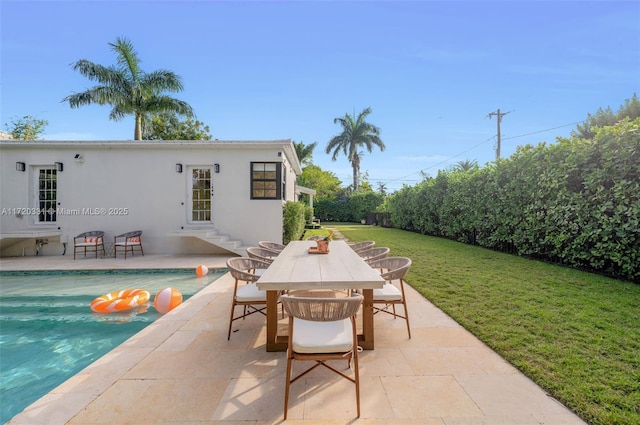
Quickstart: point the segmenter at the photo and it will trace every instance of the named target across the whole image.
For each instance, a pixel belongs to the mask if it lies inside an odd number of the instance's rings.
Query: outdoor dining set
[[[375,345],[374,314],[385,313],[406,321],[408,337],[412,338],[404,287],[404,277],[411,265],[411,259],[404,257],[389,257],[390,248],[375,246],[375,241],[348,243],[343,240],[332,240],[327,248],[324,238],[290,242],[286,245],[268,241],[260,241],[257,247],[248,248],[246,257],[230,258],[227,262],[228,271],[235,280],[227,339],[231,338],[234,323],[253,314],[266,315],[266,351],[287,351],[287,362],[284,404],[284,419],[287,418],[290,385],[318,366],[324,366],[355,384],[357,415],[360,418],[360,386],[357,354],[361,350],[373,350]],[[310,361],[312,365],[294,377],[293,369],[294,361]],[[278,335],[278,318],[287,318],[287,335]],[[347,361],[347,369],[343,372],[332,360]],[[358,327],[358,316],[362,320]]]

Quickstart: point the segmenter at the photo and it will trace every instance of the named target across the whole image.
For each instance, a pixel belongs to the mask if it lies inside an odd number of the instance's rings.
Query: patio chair
[[[374,247],[375,243],[375,241],[363,241],[365,242],[351,243],[349,245],[355,252],[357,252]]]
[[[360,251],[356,253],[365,260],[369,264],[380,259],[386,258],[390,252],[390,248],[386,247],[373,247]]]
[[[139,248],[140,252],[144,256],[141,238],[142,231],[138,230],[135,231],[127,232],[114,237],[114,257],[117,258],[118,248],[124,248],[124,259],[126,260],[127,256],[127,252],[130,251],[132,256],[134,255],[134,248]]]
[[[274,258],[278,256],[279,252],[265,248],[259,247],[250,247],[246,249],[249,258],[254,258],[269,264],[273,262]]]
[[[349,297],[334,298],[293,297],[286,294],[280,297],[284,309],[289,315],[286,381],[284,407],[284,419],[287,419],[290,385],[309,372],[319,366],[323,366],[355,384],[357,413],[360,418],[360,392],[358,358],[358,349],[355,317],[363,300],[363,295],[355,294]],[[326,362],[330,360],[348,360],[348,366],[353,362],[353,378]],[[316,363],[292,379],[293,360],[300,361],[312,361]]]
[[[256,313],[260,313],[266,316],[266,291],[259,290],[255,284],[260,276],[258,271],[268,268],[269,264],[256,259],[244,257],[235,257],[227,260],[227,267],[231,275],[235,280],[229,324],[228,335],[228,341],[230,338],[233,322],[239,319],[243,319],[252,314]],[[235,316],[236,306],[243,306],[243,311],[241,315]],[[244,284],[239,283],[244,281]]]
[[[373,293],[374,315],[378,313],[383,312],[405,320],[406,322],[409,339],[411,339],[410,325],[403,280],[412,263],[411,259],[404,257],[388,257],[370,263],[371,267],[381,270],[381,275],[386,281],[382,289],[374,289]],[[402,304],[403,308],[403,314],[396,312],[396,305]]]
[[[89,231],[80,234],[74,238],[74,261],[76,258],[76,254],[79,249],[84,251],[84,258],[87,254],[87,250],[95,252],[95,258],[99,257],[98,256],[98,252],[101,248],[104,256],[106,255],[104,244],[104,231]]]
[[[268,249],[275,251],[280,252],[285,248],[285,245],[279,243],[268,241],[259,241],[258,244],[260,247]]]

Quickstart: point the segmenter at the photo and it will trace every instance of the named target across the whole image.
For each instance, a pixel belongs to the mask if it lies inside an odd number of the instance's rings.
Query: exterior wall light
[[[182,173],[183,171],[183,165],[180,163],[176,163],[176,165],[175,169],[177,173]]]
[[[215,173],[219,173],[220,171],[220,164],[216,163],[215,165],[214,163],[214,171]]]
[[[55,165],[58,172],[62,172],[63,170],[63,163],[59,162],[55,162]]]
[[[16,162],[16,171],[19,171],[24,172],[26,169],[26,164],[23,162]]]

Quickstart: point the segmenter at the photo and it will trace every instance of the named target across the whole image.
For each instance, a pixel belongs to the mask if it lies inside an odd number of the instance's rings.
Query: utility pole
[[[490,119],[493,115],[497,116],[497,135],[496,156],[496,160],[500,158],[501,140],[501,133],[500,124],[503,116],[509,113],[510,112],[502,113],[500,112],[500,108],[496,110],[498,111],[487,114]]]

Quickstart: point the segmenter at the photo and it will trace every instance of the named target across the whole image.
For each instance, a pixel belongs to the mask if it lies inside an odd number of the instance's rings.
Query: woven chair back
[[[263,261],[269,264],[273,262],[273,258],[277,256],[279,252],[264,248],[260,247],[250,247],[246,249],[249,258],[257,259],[258,260]]]
[[[268,268],[270,264],[266,262],[251,258],[245,257],[235,257],[227,260],[227,267],[230,273],[235,279],[248,282],[254,282],[258,280],[260,276],[249,272],[251,270]]]
[[[289,315],[299,319],[318,322],[340,321],[354,316],[358,311],[363,300],[363,296],[359,294],[354,294],[350,297],[338,298],[298,297],[283,295],[280,298],[284,309]]]
[[[371,267],[383,270],[381,277],[388,281],[400,279],[403,279],[412,264],[412,259],[405,257],[387,257],[370,263]]]
[[[285,248],[285,245],[283,245],[279,243],[268,241],[259,241],[258,244],[260,247],[280,252]]]

